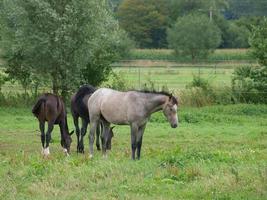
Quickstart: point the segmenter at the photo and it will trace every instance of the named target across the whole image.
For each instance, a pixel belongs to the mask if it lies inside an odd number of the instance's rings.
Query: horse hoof
[[[107,159],[108,158],[107,154],[105,154],[101,157],[103,157],[103,159]]]
[[[46,157],[50,154],[49,147],[45,148],[43,150],[43,155]]]
[[[92,159],[93,158],[93,154],[89,154],[89,158]]]

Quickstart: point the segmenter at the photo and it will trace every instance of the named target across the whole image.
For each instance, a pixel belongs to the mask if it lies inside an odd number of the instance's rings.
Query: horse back
[[[39,98],[33,109],[33,112],[36,117],[41,121],[55,121],[55,123],[59,123],[60,121],[65,119],[66,113],[65,107],[63,101],[57,96],[53,94],[46,93]]]

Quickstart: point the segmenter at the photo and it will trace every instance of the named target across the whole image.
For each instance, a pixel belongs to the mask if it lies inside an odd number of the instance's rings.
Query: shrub
[[[106,82],[101,86],[106,87],[121,91],[125,91],[129,89],[130,87],[128,82],[124,77],[123,73],[121,72],[117,72],[119,73],[112,72],[109,78],[108,82]]]
[[[235,97],[239,102],[254,103],[266,103],[267,101],[267,67],[260,67],[245,66],[235,69],[235,70],[233,74],[232,83],[232,89]]]

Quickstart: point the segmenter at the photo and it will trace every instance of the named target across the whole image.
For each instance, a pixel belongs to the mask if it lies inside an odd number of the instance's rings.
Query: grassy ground
[[[76,141],[75,136],[72,146],[72,153],[70,157],[65,157],[61,151],[58,128],[55,129],[52,136],[54,142],[50,145],[51,155],[47,160],[40,156],[40,139],[37,122],[30,113],[30,108],[0,108],[0,119],[1,123],[0,136],[0,199],[266,199],[267,189],[267,105],[233,105],[196,108],[181,108],[179,115],[181,123],[179,128],[172,130],[160,113],[154,115],[147,127],[144,137],[141,161],[130,161],[130,141],[129,128],[125,126],[116,126],[115,131],[115,137],[108,159],[103,159],[100,152],[96,152],[93,160],[88,159],[88,142],[86,138],[86,155],[77,155],[75,151]],[[72,125],[70,118],[68,123]]]

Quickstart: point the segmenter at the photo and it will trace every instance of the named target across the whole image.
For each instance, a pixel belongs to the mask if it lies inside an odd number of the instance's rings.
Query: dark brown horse
[[[42,153],[46,156],[50,154],[49,149],[49,145],[51,138],[51,133],[55,124],[58,124],[60,128],[61,138],[61,145],[64,149],[64,151],[67,155],[70,151],[70,146],[72,141],[71,136],[71,135],[74,131],[73,130],[70,134],[69,131],[67,121],[67,116],[65,106],[61,98],[53,94],[46,93],[46,94],[41,95],[32,109],[32,112],[39,121],[39,127],[41,132],[41,136],[42,148],[43,148]],[[45,131],[45,124],[46,120],[48,123],[48,128],[46,134]]]
[[[87,103],[89,98],[96,90],[93,86],[89,85],[82,85],[78,90],[72,97],[71,100],[71,111],[76,131],[77,139],[77,152],[82,153],[84,153],[84,144],[83,139],[86,134],[88,125],[90,123],[88,107]],[[103,126],[101,122],[97,127],[96,134],[96,145],[98,150],[101,150],[100,146],[100,142],[99,140],[101,135],[101,142],[103,142],[102,134],[103,132]],[[114,135],[112,129],[115,127],[111,127],[108,134],[107,149],[110,150],[111,148],[111,140],[113,136]],[[79,118],[81,118],[82,122],[82,127],[80,130],[79,125]]]

